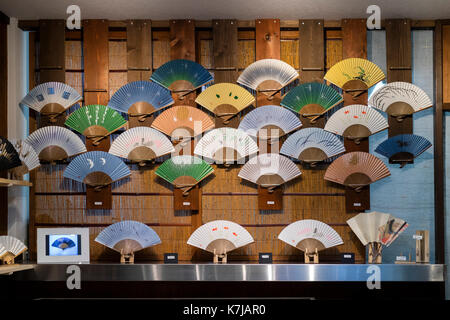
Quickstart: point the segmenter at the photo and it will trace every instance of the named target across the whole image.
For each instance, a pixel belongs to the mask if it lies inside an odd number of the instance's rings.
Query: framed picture
[[[37,260],[38,264],[43,263],[89,263],[89,228],[37,228]]]

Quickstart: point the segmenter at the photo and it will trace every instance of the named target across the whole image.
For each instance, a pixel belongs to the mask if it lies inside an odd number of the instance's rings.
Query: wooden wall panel
[[[9,23],[9,18],[5,19],[1,19],[0,24],[0,118],[5,120],[7,117],[7,105],[8,101],[7,97],[8,87],[8,62],[7,55],[8,57],[7,44],[7,26]],[[0,235],[8,235],[8,189],[3,186],[0,190]],[[0,128],[0,136],[7,138],[8,136],[8,125],[6,120]],[[2,173],[0,177],[6,177],[6,174]],[[1,18],[5,17],[2,12],[0,12]]]
[[[323,80],[325,65],[325,60],[324,56],[325,52],[324,20],[299,20],[299,31],[300,45],[299,49],[300,61],[300,79],[301,83],[312,82],[322,82]]]
[[[127,41],[126,39],[127,54],[128,82],[143,80],[149,80],[152,72],[152,39],[151,20],[132,20],[127,22]]]
[[[214,72],[214,83],[230,82],[235,83],[237,79],[238,59],[238,35],[237,20],[213,20],[213,50]]]
[[[450,110],[450,25],[442,25],[442,55],[443,85],[443,89],[442,93],[443,99],[443,110]]]
[[[40,52],[39,57],[40,79],[41,83],[52,81],[65,82],[65,20],[41,20],[39,23]]]

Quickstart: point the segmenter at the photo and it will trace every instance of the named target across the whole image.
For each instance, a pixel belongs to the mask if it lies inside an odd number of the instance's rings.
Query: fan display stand
[[[15,180],[3,178],[0,178],[0,187],[4,187],[21,186],[32,187],[33,185],[31,182],[23,180]]]
[[[15,256],[11,252],[7,252],[4,256],[0,258],[0,261],[1,259],[3,265],[11,265],[15,264]]]
[[[430,263],[430,259],[429,240],[429,231],[427,230],[418,230],[415,235],[416,241],[416,263]]]
[[[120,263],[123,264],[134,264],[134,252],[130,254],[123,254],[123,250],[121,250],[121,256]]]
[[[315,251],[311,252],[309,252],[307,248],[304,253],[304,258],[305,264],[312,264],[310,263],[318,264],[319,262],[319,255],[318,250],[319,249],[315,248]]]
[[[216,253],[216,249],[214,249],[214,252],[213,263],[217,264],[218,262],[226,264],[227,262],[227,253],[219,254]]]
[[[371,242],[367,245],[369,246],[368,259],[368,263],[371,264],[381,264],[382,262],[382,244],[379,242]]]
[[[267,188],[258,186],[258,210],[283,210],[283,192],[282,187],[278,186],[272,189]]]
[[[201,191],[198,184],[191,189],[187,192],[181,188],[174,187],[174,210],[178,211],[183,210],[197,211],[200,210],[200,205]]]

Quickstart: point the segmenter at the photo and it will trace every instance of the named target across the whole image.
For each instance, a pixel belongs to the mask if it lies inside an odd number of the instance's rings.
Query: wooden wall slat
[[[443,99],[443,110],[450,110],[450,25],[442,25],[442,62],[443,84],[443,93],[442,91]]]
[[[213,45],[214,75],[214,82],[217,83],[228,82],[235,83],[237,79],[238,57],[238,37],[237,20],[213,20]],[[228,68],[236,68],[235,70],[231,70]]]
[[[39,20],[39,30],[40,52],[39,57],[40,79],[41,83],[53,81],[64,82],[65,80],[65,20]]]
[[[127,56],[128,78],[128,82],[143,80],[149,80],[152,72],[152,39],[151,20],[132,20],[127,22]]]
[[[299,20],[299,37],[300,73],[299,71],[301,83],[312,82],[322,82],[323,80],[325,65],[325,60],[324,56],[325,52],[324,20]]]

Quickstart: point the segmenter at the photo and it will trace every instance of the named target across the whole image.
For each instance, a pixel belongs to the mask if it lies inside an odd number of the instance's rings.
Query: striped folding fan
[[[68,129],[57,126],[48,126],[39,129],[32,133],[25,141],[26,143],[30,144],[38,155],[41,161],[50,161],[62,160],[67,158],[87,151],[84,143],[77,135]]]
[[[182,155],[173,157],[167,160],[159,166],[155,172],[155,174],[172,184],[177,188],[179,188],[183,190],[185,194],[197,184],[208,176],[214,171],[211,165],[210,165],[200,158],[188,155]]]
[[[283,106],[311,119],[311,122],[343,101],[343,97],[334,89],[331,87],[321,83],[312,82],[302,84],[290,90],[284,97],[281,102],[281,106]]]
[[[26,106],[44,115],[50,116],[52,122],[56,122],[55,118],[73,105],[82,100],[81,95],[73,88],[61,82],[47,82],[39,85],[34,88],[23,98],[19,104],[21,107]]]
[[[206,131],[214,128],[214,123],[206,113],[196,108],[188,106],[176,106],[162,112],[153,122],[151,126],[160,131],[173,138],[188,137],[194,137]]]
[[[76,246],[75,242],[71,239],[66,237],[60,237],[53,241],[54,242],[50,245],[53,247],[58,248],[64,251],[64,250],[69,249]]]
[[[5,247],[1,245],[0,246],[0,259],[2,259],[5,255],[6,257],[7,252]]]
[[[104,105],[87,105],[77,110],[70,115],[66,121],[65,125],[93,140],[93,145],[98,145],[101,140],[113,132],[125,126],[127,122],[118,112]]]
[[[330,226],[318,220],[304,219],[306,220],[300,220],[290,224],[281,231],[278,237],[280,240],[305,252],[314,252],[315,250],[320,251],[325,249],[343,244],[343,241],[339,234]]]
[[[268,95],[272,95],[285,87],[294,83],[298,79],[299,75],[297,71],[290,65],[280,60],[274,59],[261,59],[251,64],[242,72],[237,81],[237,83],[245,87],[254,94],[258,91]]]
[[[375,109],[372,108],[365,105],[355,105],[357,104],[344,107],[335,112],[328,120],[324,128],[327,131],[355,140],[356,143],[359,143],[359,140],[381,131],[387,129],[389,125],[385,117]]]
[[[201,65],[191,60],[177,59],[168,62],[158,68],[151,76],[150,80],[159,84],[175,93],[178,93],[184,95],[200,87],[213,82],[213,76]]]
[[[388,158],[394,162],[401,162],[403,167],[405,163],[405,159],[411,160],[417,157],[433,145],[424,137],[412,134],[402,134],[390,138],[381,143],[374,151]]]
[[[64,171],[64,177],[95,187],[99,190],[100,188],[131,175],[131,173],[127,165],[119,158],[106,152],[100,151],[91,151],[78,156],[71,161]]]
[[[95,239],[95,241],[124,255],[128,255],[138,251],[161,243],[161,240],[157,233],[150,227],[138,221],[124,220],[113,224],[102,230],[102,231]]]
[[[256,157],[251,158],[242,168],[239,173],[238,176],[243,179],[267,188],[271,190],[276,187],[300,176],[302,174],[296,164],[286,157],[275,153],[271,153],[267,154],[261,154]]]
[[[13,257],[17,257],[18,256],[27,250],[27,248],[24,243],[20,240],[12,236],[0,236],[0,247],[4,247],[4,250],[8,253],[12,255]]]
[[[392,82],[380,88],[372,94],[369,100],[369,104],[370,106],[387,113],[392,116],[396,117],[400,122],[404,116],[432,107],[432,102],[429,96],[419,87],[410,83],[404,82]]]
[[[204,224],[195,230],[188,239],[187,244],[218,255],[226,254],[233,250],[247,245],[254,242],[253,238],[247,230],[238,224],[227,220],[216,220]]]
[[[156,111],[172,105],[174,101],[169,90],[154,82],[146,81],[135,81],[127,84],[118,89],[111,98],[108,104],[109,107],[119,112],[127,113],[132,117],[138,117],[141,122],[145,120],[145,118]]]
[[[30,144],[26,143],[24,140],[16,139],[12,139],[11,142],[18,153],[21,161],[21,166],[13,169],[13,174],[18,177],[22,176],[27,173],[39,167],[40,165],[39,157]]]
[[[279,106],[271,105],[265,105],[257,108],[248,113],[241,121],[238,128],[244,131],[252,137],[258,137],[262,139],[275,139],[287,134],[301,127],[302,124],[297,115],[290,111]]]
[[[232,117],[255,102],[255,99],[253,95],[241,86],[231,83],[219,83],[209,87],[200,94],[195,101],[198,104],[212,112],[223,119],[225,124],[229,123]]]
[[[331,163],[326,172],[325,173],[324,179],[330,181],[343,185],[358,188],[372,183],[390,175],[390,171],[383,162],[377,157],[365,152],[351,152],[343,155]]]
[[[305,162],[312,163],[323,161],[329,158],[345,152],[345,147],[338,137],[329,132],[319,128],[306,128],[297,131],[288,137],[281,147],[280,153]]]
[[[14,147],[12,143],[5,138],[1,137],[0,138],[0,171],[7,170],[18,167],[22,165],[19,154]]]
[[[175,150],[170,140],[162,133],[153,128],[145,127],[135,127],[124,132],[117,137],[113,142],[108,152],[119,157],[126,158],[134,162],[138,162],[140,165],[144,165],[146,161],[150,161],[154,159],[175,151]]]
[[[212,130],[205,134],[198,142],[193,153],[198,156],[203,157],[206,161],[211,163],[215,162],[219,164],[223,163],[228,164],[236,161],[241,164],[245,157],[253,155],[258,152],[258,147],[255,141],[243,131],[239,129],[229,128],[221,128]]]

